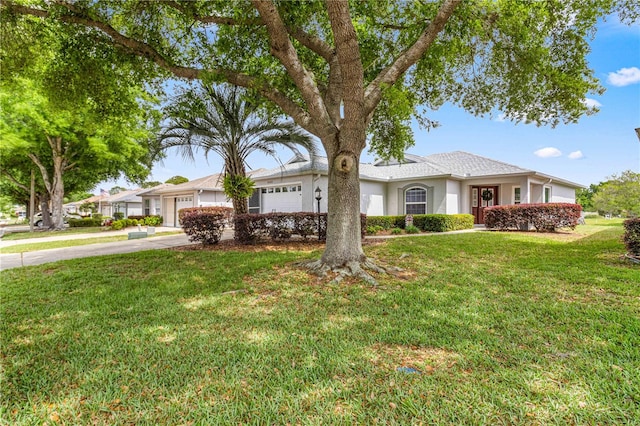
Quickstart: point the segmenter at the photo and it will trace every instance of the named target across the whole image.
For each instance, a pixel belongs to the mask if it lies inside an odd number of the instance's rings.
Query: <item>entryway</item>
[[[471,189],[471,199],[472,213],[474,216],[474,224],[484,224],[484,209],[494,205],[498,205],[498,186],[473,186]]]

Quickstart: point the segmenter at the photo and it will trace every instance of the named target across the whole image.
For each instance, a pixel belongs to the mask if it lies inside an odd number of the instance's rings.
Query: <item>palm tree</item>
[[[315,154],[315,145],[311,136],[292,122],[271,119],[259,109],[259,105],[250,101],[245,90],[234,86],[216,86],[204,84],[201,88],[188,91],[177,97],[176,102],[165,109],[165,115],[169,122],[160,134],[161,150],[178,147],[184,157],[193,160],[196,152],[201,149],[206,157],[212,152],[218,154],[224,160],[225,194],[231,198],[235,212],[239,214],[248,212],[248,204],[247,197],[251,195],[253,183],[246,175],[247,159],[250,154],[257,151],[276,158],[276,148],[283,145],[299,155],[298,147],[305,147],[311,155]]]

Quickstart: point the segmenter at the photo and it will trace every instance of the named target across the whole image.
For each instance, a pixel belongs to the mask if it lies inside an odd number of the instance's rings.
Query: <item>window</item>
[[[296,192],[297,188],[296,186],[291,186],[290,188],[290,192]]]
[[[422,188],[411,188],[405,191],[405,214],[426,214],[426,190]]]
[[[268,188],[268,193],[272,193],[274,192],[274,188],[273,187],[269,187],[271,188]]]
[[[519,187],[514,187],[513,200],[514,198],[514,204],[520,204],[521,202],[521,188]]]
[[[148,216],[149,214],[150,216],[150,201],[149,199],[145,199],[144,206],[144,214]]]
[[[267,193],[267,189],[266,188],[262,188],[261,191],[262,195],[263,194]]]
[[[276,187],[275,190],[276,193],[280,193],[281,192],[281,188],[280,187]]]
[[[288,192],[289,188],[287,187],[283,187],[282,190],[283,194],[284,193]]]
[[[548,203],[551,202],[551,188],[549,187],[545,187],[544,190],[544,203]]]

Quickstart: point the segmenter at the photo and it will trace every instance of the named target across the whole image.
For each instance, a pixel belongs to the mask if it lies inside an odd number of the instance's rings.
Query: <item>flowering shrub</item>
[[[630,255],[637,257],[640,257],[640,218],[635,218],[626,220],[623,224],[625,231],[623,238],[623,241]]]
[[[196,209],[181,209],[179,213],[181,216],[181,225],[185,232],[189,237],[190,242],[197,241],[205,245],[217,244],[220,240],[224,229],[229,220],[231,208],[221,207],[216,207],[212,208],[206,208],[207,212]]]
[[[569,228],[574,229],[579,222],[582,208],[579,204],[563,203],[544,203],[540,204],[531,204],[503,205],[488,207],[484,209],[484,218],[485,226],[490,229],[507,230],[512,229],[517,230],[528,229],[531,225],[539,232],[553,232],[560,228]]]
[[[311,235],[318,235],[319,230],[319,239],[326,240],[326,233],[327,213],[321,213],[299,212],[297,213],[280,213],[248,214],[236,215],[234,223],[235,227],[235,239],[243,244],[250,244],[267,237],[273,240],[285,240],[290,238],[294,235],[298,235],[305,239]],[[363,239],[366,229],[366,215],[361,214],[361,235]]]
[[[229,207],[215,206],[209,207],[201,207],[183,208],[178,211],[178,216],[180,223],[182,223],[183,217],[188,214],[195,213],[207,213],[220,214],[224,215],[225,219],[227,223],[231,223],[233,216],[233,208]]]

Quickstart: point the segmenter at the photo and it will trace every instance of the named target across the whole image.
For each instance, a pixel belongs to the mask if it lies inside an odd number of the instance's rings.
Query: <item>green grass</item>
[[[25,231],[13,232],[9,227],[6,233],[2,238],[3,241],[8,241],[28,239],[65,235],[85,234],[102,233],[110,230],[109,228],[97,227],[81,227],[79,228],[65,228],[64,230],[52,231],[46,231],[37,229],[33,232]]]
[[[94,237],[83,239],[67,240],[43,242],[33,242],[22,244],[18,244],[0,249],[0,253],[4,254],[29,252],[42,250],[78,246],[127,240],[129,236],[125,235],[112,235],[114,236]],[[170,232],[159,232],[154,235],[161,236],[173,235],[182,233],[182,231],[178,231]]]
[[[153,251],[75,260],[2,272],[0,333],[2,346],[2,420],[11,424],[350,424],[638,424],[640,412],[640,268],[622,261],[621,226],[587,225],[572,233],[554,235],[491,232],[399,238],[367,247],[367,253],[382,262],[406,268],[399,277],[380,277],[377,289],[353,281],[330,285],[290,266],[290,262],[320,254],[294,251]],[[422,374],[398,372],[399,367],[412,367]]]

